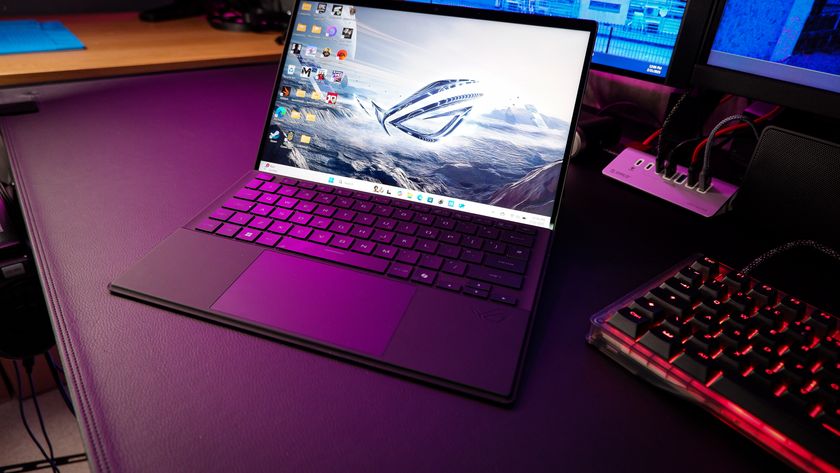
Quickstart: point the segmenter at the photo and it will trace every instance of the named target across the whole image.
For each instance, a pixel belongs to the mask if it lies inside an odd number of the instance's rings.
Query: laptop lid
[[[594,22],[413,3],[365,1],[348,4],[298,1],[293,15],[256,165],[262,171],[540,227],[554,229],[565,170],[597,28]]]

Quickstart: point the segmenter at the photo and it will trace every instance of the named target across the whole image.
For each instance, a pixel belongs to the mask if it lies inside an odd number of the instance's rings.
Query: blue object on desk
[[[59,21],[40,22],[35,20],[7,20],[0,22],[0,54],[6,54],[65,50],[84,49],[83,43]]]

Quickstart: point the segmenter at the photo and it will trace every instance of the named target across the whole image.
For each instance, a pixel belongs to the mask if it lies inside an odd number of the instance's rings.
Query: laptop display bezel
[[[432,14],[454,17],[558,28],[589,32],[588,43],[572,115],[569,124],[569,129],[556,190],[552,212],[550,216],[550,224],[553,229],[557,220],[562,193],[581,105],[591,63],[597,31],[597,22],[589,20],[575,19],[560,17],[531,15],[517,13],[421,3],[380,0],[360,0],[349,2],[325,2],[329,3],[415,13]],[[253,170],[260,170],[260,164],[263,160],[273,109],[276,103],[281,81],[283,80],[283,62],[287,56],[291,44],[289,40],[293,32],[301,2],[315,0],[296,0],[285,38],[282,56],[278,65],[270,101],[267,108],[266,117]]]

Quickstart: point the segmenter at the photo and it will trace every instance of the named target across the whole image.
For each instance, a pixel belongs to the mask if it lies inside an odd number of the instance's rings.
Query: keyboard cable
[[[777,255],[795,248],[806,247],[813,248],[835,259],[840,262],[840,252],[828,246],[813,240],[794,240],[774,248],[764,253],[756,258],[742,269],[740,273],[746,275],[750,274],[754,270],[763,263]]]

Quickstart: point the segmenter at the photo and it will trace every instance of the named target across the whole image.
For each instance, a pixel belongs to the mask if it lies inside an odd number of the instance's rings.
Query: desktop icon
[[[273,141],[276,141],[280,136],[280,131],[278,130],[274,130],[269,133],[269,139]]]
[[[342,49],[336,53],[337,58],[340,60],[345,60],[347,57],[348,53],[346,50]]]
[[[316,73],[316,80],[319,81],[326,81],[327,79],[327,70],[325,69],[318,69]]]
[[[328,92],[326,95],[326,103],[329,104],[333,105],[337,103],[338,94],[335,92]]]
[[[422,201],[423,200],[423,196],[422,194],[418,194],[417,199],[418,197],[418,201]]]
[[[305,33],[307,29],[307,25],[303,23],[298,23],[296,29],[297,32],[300,32]]]
[[[309,144],[311,141],[311,137],[308,135],[304,135],[306,134],[300,136],[300,142],[304,144]]]
[[[343,10],[343,5],[333,5],[332,10],[332,12],[333,16],[342,16]]]
[[[275,110],[274,113],[274,117],[278,119],[285,117],[285,115],[289,112],[286,108],[282,106],[278,106]]]
[[[454,207],[455,205],[455,201],[453,200],[449,200],[448,202],[448,206],[450,207]]]
[[[311,66],[301,66],[301,70],[300,75],[302,77],[307,77],[307,78],[311,76],[313,71]]]
[[[285,97],[289,97],[291,94],[291,87],[289,86],[282,86],[281,89],[281,96]]]
[[[335,178],[333,177],[329,177],[328,179],[328,183],[332,184],[333,182],[334,184]]]
[[[289,143],[293,142],[294,138],[294,132],[290,131],[288,132],[286,132],[285,137],[286,142],[290,142]]]
[[[444,203],[444,199],[439,199],[438,201],[438,205],[443,205]]]
[[[410,199],[413,199],[414,196],[412,192],[407,192],[406,197]]]
[[[301,7],[302,11],[311,11],[312,9],[312,4],[307,2],[303,2]]]
[[[317,7],[316,8],[316,13],[321,14],[325,13],[327,10],[327,4],[325,3],[318,3]]]
[[[314,57],[317,55],[318,49],[317,47],[313,46],[307,46],[304,51],[305,56]]]
[[[322,51],[322,56],[325,58],[330,57],[332,53],[331,48],[324,48]]]
[[[311,93],[311,99],[315,100],[319,100],[321,99],[321,95],[319,91],[315,90]]]
[[[298,111],[294,111],[294,110],[290,112],[290,115],[291,119],[297,120],[301,118],[301,113]]]
[[[322,31],[322,27],[317,25],[312,25],[311,29],[311,33],[316,34],[320,34]]]
[[[346,27],[342,29],[342,35],[343,39],[352,39],[354,29],[352,28]]]
[[[342,82],[342,81],[344,77],[344,72],[335,70],[333,70],[332,73],[332,81],[338,83]]]
[[[401,190],[397,190],[397,195],[401,197],[403,195],[403,191]]]
[[[313,122],[316,120],[316,115],[313,113],[306,113],[306,121]]]
[[[434,199],[433,197],[428,197],[427,200],[428,203],[433,203]]]
[[[296,92],[296,97],[298,97],[302,98],[306,96],[306,94],[305,90],[301,89],[297,89]]]
[[[337,33],[337,27],[333,26],[329,26],[327,29],[326,34],[327,37],[334,37]]]
[[[463,203],[459,203],[458,206],[459,209],[461,209],[465,208],[465,204]]]
[[[299,55],[301,54],[302,50],[302,44],[298,43],[293,43],[291,46],[291,50],[292,54]]]

